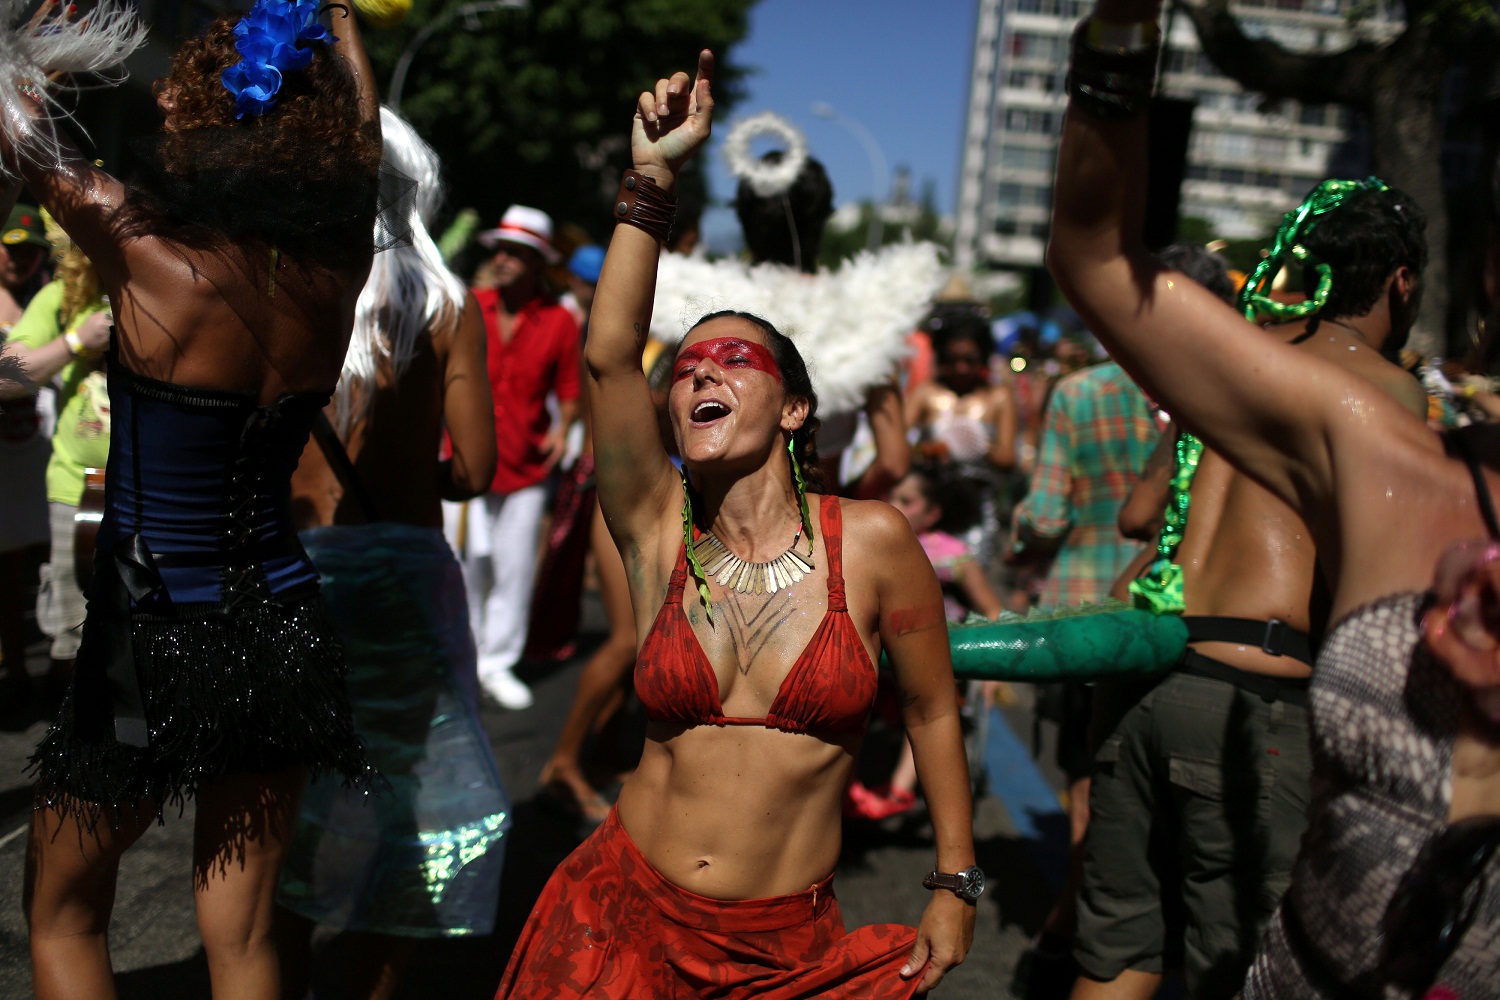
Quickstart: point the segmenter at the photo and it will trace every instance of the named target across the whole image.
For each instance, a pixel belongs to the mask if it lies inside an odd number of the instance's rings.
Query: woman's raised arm
[[[333,25],[333,32],[335,37],[334,50],[348,61],[359,92],[359,111],[361,122],[373,122],[378,127],[380,123],[379,108],[379,99],[375,78],[363,41],[357,18],[346,9],[344,18]]]
[[[675,510],[680,502],[677,477],[663,447],[641,359],[650,321],[661,242],[668,225],[677,172],[709,138],[713,107],[710,85],[713,67],[712,54],[701,52],[695,81],[682,72],[658,81],[654,91],[641,93],[633,120],[631,145],[634,168],[624,182],[616,216],[621,223],[615,227],[597,286],[585,352],[585,373],[594,430],[594,449],[601,507],[617,542],[637,538],[662,524],[662,510]]]
[[[1146,185],[1147,131],[1145,113],[1156,49],[1159,0],[1102,0],[1076,37],[1072,89],[1058,160],[1048,266],[1087,325],[1139,384],[1180,422],[1297,508],[1332,491],[1333,466],[1328,448],[1338,409],[1356,401],[1365,414],[1399,421],[1398,407],[1370,384],[1343,369],[1267,337],[1209,291],[1154,262],[1141,241]],[[1126,72],[1113,72],[1123,63],[1133,64]]]
[[[117,66],[145,41],[146,30],[131,10],[121,7],[99,8],[75,22],[76,7],[51,1],[42,3],[25,24],[3,29],[16,33],[7,48],[4,68],[14,77],[3,84],[10,90],[0,100],[0,111],[6,118],[0,125],[0,151],[6,176],[0,180],[0,210],[9,211],[24,184],[103,272],[110,269],[114,249],[107,222],[123,197],[123,185],[80,154],[71,141],[57,133],[51,117],[58,105],[49,90],[72,73],[102,72]]]

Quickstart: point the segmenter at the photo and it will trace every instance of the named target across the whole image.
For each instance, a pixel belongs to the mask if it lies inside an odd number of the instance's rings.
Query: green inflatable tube
[[[1090,681],[1114,678],[1141,678],[1166,673],[1178,660],[1187,646],[1187,630],[1180,617],[1121,606],[1109,609],[1068,611],[1056,616],[948,626],[954,671],[959,678],[1041,683],[1063,681]]]

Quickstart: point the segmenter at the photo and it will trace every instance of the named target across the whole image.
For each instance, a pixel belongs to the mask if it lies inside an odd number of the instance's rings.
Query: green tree
[[[937,210],[934,186],[930,180],[924,183],[919,201],[912,201],[904,196],[898,182],[898,195],[891,204],[881,205],[882,221],[879,241],[881,246],[909,239],[936,243],[949,253],[952,249],[951,222],[942,218]],[[869,247],[871,213],[875,210],[869,200],[858,203],[858,222],[836,225],[832,220],[826,230],[820,249],[820,266],[834,267]]]
[[[663,74],[679,69],[692,70],[699,49],[710,48],[718,58],[714,92],[721,115],[733,105],[744,73],[730,58],[731,47],[743,38],[753,0],[530,0],[529,6],[453,18],[417,50],[404,84],[401,111],[443,157],[452,207],[473,206],[488,227],[511,202],[531,203],[548,211],[560,222],[575,221],[602,237],[608,231],[606,207],[628,158],[628,121],[637,96]],[[366,30],[366,42],[383,94],[403,50],[424,26],[468,0],[423,0],[404,23],[392,28]]]
[[[1375,173],[1414,197],[1427,214],[1429,256],[1422,309],[1410,346],[1426,354],[1442,354],[1453,333],[1457,312],[1449,308],[1449,223],[1440,158],[1445,141],[1441,102],[1453,68],[1463,65],[1473,73],[1470,99],[1487,90],[1495,71],[1496,17],[1493,0],[1404,0],[1405,25],[1390,36],[1361,39],[1345,49],[1327,54],[1291,51],[1267,36],[1247,34],[1229,0],[1176,0],[1194,24],[1203,50],[1228,77],[1274,101],[1291,99],[1310,104],[1342,104],[1363,113],[1369,125]],[[1352,20],[1368,12],[1368,4],[1352,9]]]

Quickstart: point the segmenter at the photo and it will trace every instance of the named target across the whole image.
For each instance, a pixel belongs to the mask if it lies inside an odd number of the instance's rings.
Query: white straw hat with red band
[[[560,262],[561,256],[552,243],[553,225],[551,217],[545,212],[528,206],[512,205],[504,214],[497,228],[483,231],[477,235],[478,242],[487,247],[493,247],[502,242],[527,246],[541,253],[549,266]]]

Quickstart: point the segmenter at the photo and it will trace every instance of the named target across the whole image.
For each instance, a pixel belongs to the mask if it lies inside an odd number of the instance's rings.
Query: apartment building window
[[[1285,159],[1288,153],[1288,144],[1285,138],[1272,136],[1261,136],[1254,139],[1255,155],[1259,160],[1280,162]]]
[[[1020,108],[1010,108],[1006,110],[1005,126],[1009,131],[1031,134],[1051,134],[1055,131],[1059,116],[1055,112]]]

